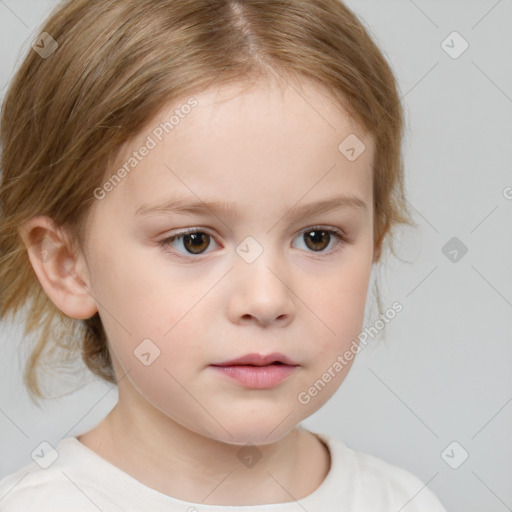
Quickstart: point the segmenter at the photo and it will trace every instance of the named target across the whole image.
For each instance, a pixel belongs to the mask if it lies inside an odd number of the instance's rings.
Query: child
[[[144,511],[444,511],[438,499],[416,476],[375,457],[352,450],[338,438],[304,429],[299,423],[320,408],[340,386],[352,364],[354,343],[362,325],[370,274],[395,226],[410,223],[403,194],[401,143],[403,117],[395,80],[388,64],[355,15],[337,0],[66,0],[52,12],[8,89],[1,119],[2,169],[0,222],[2,317],[13,314],[30,299],[25,334],[37,332],[38,342],[28,362],[24,379],[32,396],[43,398],[37,372],[48,353],[80,350],[88,369],[119,388],[119,401],[112,411],[92,430],[61,440],[55,450],[44,444],[39,460],[0,480],[0,508],[3,512]]]

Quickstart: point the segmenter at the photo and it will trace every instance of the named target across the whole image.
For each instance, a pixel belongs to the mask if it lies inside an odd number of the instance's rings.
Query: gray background
[[[420,228],[402,231],[397,246],[402,261],[389,257],[381,283],[384,310],[397,300],[405,307],[388,326],[385,340],[378,336],[360,352],[349,375],[335,396],[319,411],[304,422],[304,427],[341,437],[352,448],[370,453],[417,474],[439,497],[448,510],[499,512],[512,509],[512,225],[512,203],[505,192],[512,184],[512,0],[435,1],[431,0],[352,0],[347,2],[362,18],[387,55],[399,79],[407,115],[407,135],[404,146],[406,158],[408,198]],[[44,440],[55,446],[61,438],[86,431],[100,421],[117,402],[116,388],[98,381],[86,372],[78,372],[69,382],[83,385],[82,389],[35,408],[21,384],[21,367],[25,344],[19,324],[0,324],[1,361],[0,366],[0,478],[30,461],[30,453]],[[38,28],[54,0],[0,0],[0,97],[22,55],[38,33]],[[469,48],[457,58],[450,57],[441,44],[455,30],[469,43]],[[454,236],[469,249],[455,262],[445,255],[442,248]],[[369,302],[365,327],[375,323],[376,311]],[[448,38],[452,53],[461,49],[461,41]],[[466,451],[470,457],[456,469],[449,466],[458,464]],[[56,381],[55,390],[64,387]]]

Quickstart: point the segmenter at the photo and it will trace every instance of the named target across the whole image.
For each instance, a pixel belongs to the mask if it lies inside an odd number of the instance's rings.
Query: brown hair
[[[170,100],[196,93],[212,85],[232,84],[275,75],[309,81],[329,92],[335,103],[348,111],[372,136],[375,143],[374,180],[374,238],[376,247],[391,239],[392,228],[399,224],[413,224],[404,198],[402,150],[403,115],[397,85],[389,65],[361,22],[340,0],[69,0],[59,3],[41,29],[58,42],[58,49],[44,58],[31,48],[12,81],[3,104],[0,131],[2,180],[0,184],[0,294],[0,316],[13,315],[30,299],[25,326],[25,336],[36,331],[36,343],[25,366],[24,381],[32,398],[43,398],[36,371],[55,349],[76,354],[79,343],[84,362],[93,373],[110,382],[116,383],[105,333],[98,313],[86,320],[69,319],[50,300],[39,283],[17,229],[25,221],[36,215],[45,215],[71,231],[77,248],[83,247],[89,208],[94,200],[93,190],[100,187],[122,145],[140,132]]]

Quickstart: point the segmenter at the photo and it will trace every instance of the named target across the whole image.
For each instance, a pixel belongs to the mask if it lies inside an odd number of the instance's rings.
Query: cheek
[[[334,346],[342,346],[350,341],[359,334],[363,322],[368,290],[371,268],[371,264],[362,262],[340,270],[339,274],[331,276],[327,282],[320,286],[318,281],[312,280],[309,284],[309,294],[313,312],[322,320],[321,327],[324,334],[322,338],[325,344],[324,349]],[[304,290],[308,290],[307,285]],[[312,295],[311,290],[315,290]]]
[[[116,268],[117,276],[113,273],[104,277],[108,284],[104,287],[107,292],[101,300],[104,307],[100,307],[100,315],[113,350],[121,363],[125,372],[131,370],[144,379],[153,379],[156,372],[165,380],[169,378],[164,369],[184,373],[190,371],[194,365],[204,359],[201,344],[208,332],[205,307],[208,303],[204,294],[212,284],[196,281],[191,287],[180,283],[179,277],[173,278],[171,284],[155,268],[152,273],[161,277],[157,279],[151,278],[148,274],[132,273],[126,261],[123,268]],[[144,370],[145,362],[152,368],[149,372]]]
[[[116,361],[116,365],[121,371],[120,375],[126,375],[126,382],[120,386],[127,388],[135,387],[141,395],[159,409],[169,415],[172,411],[178,416],[182,410],[192,410],[196,405],[192,397],[187,390],[194,395],[198,394],[193,388],[193,384],[199,379],[203,368],[206,364],[204,355],[201,351],[192,341],[195,334],[188,329],[185,323],[181,324],[164,337],[154,333],[141,340],[142,336],[128,336],[116,331],[110,338],[112,359]],[[186,414],[182,420],[186,420]],[[197,409],[196,413],[202,412]]]
[[[137,382],[139,377],[148,382],[152,381],[156,383],[159,379],[168,380],[169,376],[166,370],[181,380],[182,375],[193,379],[192,372],[199,372],[206,363],[204,326],[185,304],[165,316],[157,314],[150,307],[146,310],[139,309],[129,325],[129,333],[110,318],[102,317],[112,351],[123,367],[123,373],[130,371],[131,378]]]
[[[92,266],[94,287],[92,291],[102,318],[105,317],[105,325],[111,325],[116,332],[121,327],[120,333],[125,337],[129,336],[142,339],[146,337],[161,338],[179,322],[204,290],[192,281],[189,287],[180,282],[179,272],[171,274],[166,266],[150,257],[147,253],[124,250],[119,246],[115,246],[110,253],[99,254]]]

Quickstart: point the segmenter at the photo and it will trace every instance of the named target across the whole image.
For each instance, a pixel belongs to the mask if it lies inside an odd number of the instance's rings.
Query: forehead
[[[209,89],[192,96],[185,96],[164,106],[138,135],[126,143],[111,173],[124,166],[128,171],[102,202],[129,209],[134,214],[141,206],[170,195],[188,198],[218,200],[230,198],[243,209],[256,205],[265,196],[272,194],[277,202],[293,203],[307,194],[310,201],[317,195],[323,196],[334,188],[341,189],[371,198],[373,155],[373,139],[325,91],[310,83],[264,83],[248,86],[239,84]],[[346,141],[360,143],[356,150],[366,149],[352,162],[344,152]]]

